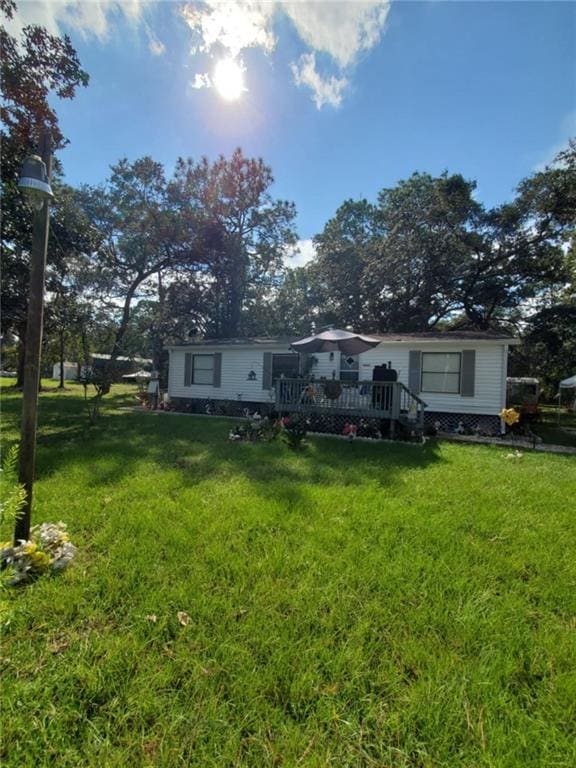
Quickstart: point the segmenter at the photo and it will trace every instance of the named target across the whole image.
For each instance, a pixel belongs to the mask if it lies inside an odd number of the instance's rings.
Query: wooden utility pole
[[[34,211],[32,246],[30,256],[30,280],[25,349],[21,438],[19,452],[19,482],[26,489],[26,501],[21,515],[16,521],[14,537],[16,544],[20,540],[28,540],[30,532],[35,464],[38,400],[40,381],[40,368],[43,320],[46,260],[49,228],[49,199],[43,202],[42,209]],[[48,184],[51,178],[52,156],[50,134],[43,130],[40,136],[39,152],[46,167]]]

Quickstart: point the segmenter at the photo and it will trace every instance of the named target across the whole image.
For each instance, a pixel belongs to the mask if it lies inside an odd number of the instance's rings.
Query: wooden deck
[[[371,381],[349,382],[338,380],[280,379],[275,383],[275,407],[278,412],[342,416],[359,419],[366,418],[390,421],[390,430],[393,435],[395,424],[399,422],[422,431],[426,404],[403,384],[399,382],[375,382]]]

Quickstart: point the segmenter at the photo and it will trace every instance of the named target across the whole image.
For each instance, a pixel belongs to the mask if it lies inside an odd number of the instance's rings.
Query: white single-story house
[[[170,347],[168,393],[170,400],[190,411],[237,414],[247,409],[272,410],[276,404],[275,381],[300,377],[317,382],[336,379],[347,386],[356,382],[373,382],[377,366],[389,367],[396,372],[398,382],[425,402],[426,424],[439,422],[444,429],[455,429],[461,421],[472,428],[489,424],[494,431],[500,428],[499,412],[506,406],[506,384],[509,346],[520,343],[509,335],[464,331],[460,332],[394,333],[375,335],[381,341],[376,347],[359,355],[347,356],[339,352],[299,355],[291,350],[291,338],[255,338],[206,340]]]

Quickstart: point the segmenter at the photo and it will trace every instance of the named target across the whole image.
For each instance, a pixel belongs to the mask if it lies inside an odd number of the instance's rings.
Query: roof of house
[[[142,358],[138,356],[130,357],[118,356],[114,359],[119,362],[129,362],[143,364],[152,364],[153,360],[152,359]],[[111,360],[111,355],[107,353],[93,353],[90,357],[94,360]]]
[[[380,339],[382,343],[437,342],[469,342],[478,341],[487,342],[491,341],[512,344],[516,344],[520,342],[513,337],[503,333],[475,331],[432,332],[406,333],[402,332],[381,334],[368,334],[374,338]],[[208,346],[213,347],[244,347],[289,345],[301,337],[248,337],[189,340],[189,342],[169,346],[170,350],[186,347]]]

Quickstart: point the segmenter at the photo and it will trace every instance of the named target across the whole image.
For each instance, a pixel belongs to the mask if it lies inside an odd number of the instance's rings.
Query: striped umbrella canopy
[[[303,353],[318,353],[339,351],[346,355],[354,355],[359,354],[373,348],[379,344],[380,340],[373,337],[343,330],[334,329],[330,329],[299,340],[292,343],[291,346],[295,351]]]

